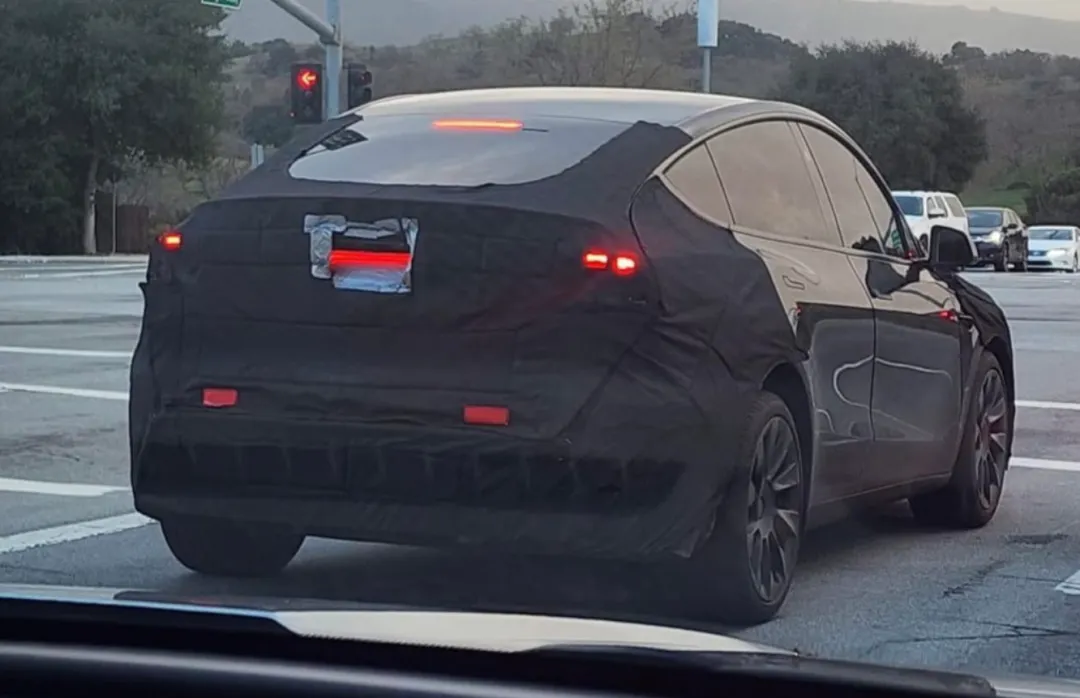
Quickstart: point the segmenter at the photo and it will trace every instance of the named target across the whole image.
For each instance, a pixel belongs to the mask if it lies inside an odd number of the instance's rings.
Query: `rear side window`
[[[820,201],[802,150],[790,125],[782,120],[751,124],[723,133],[709,141],[708,145],[730,203],[735,225],[799,240],[840,244],[834,228],[827,227]]]
[[[703,216],[725,225],[731,225],[732,215],[712,159],[705,146],[699,145],[680,158],[664,174],[671,188],[694,209]]]
[[[945,201],[951,215],[957,218],[964,218],[966,214],[964,208],[959,199],[954,196],[946,196]]]
[[[288,173],[294,178],[308,180],[396,185],[472,187],[491,184],[500,185],[524,184],[556,175],[574,166],[629,128],[627,124],[577,119],[540,118],[510,119],[471,119],[425,115],[404,115],[364,119],[329,137],[294,161]]]

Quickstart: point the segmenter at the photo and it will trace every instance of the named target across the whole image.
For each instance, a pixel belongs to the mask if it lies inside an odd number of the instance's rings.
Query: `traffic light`
[[[315,124],[322,123],[324,119],[323,78],[323,69],[320,63],[297,63],[292,66],[291,77],[291,115],[295,124]]]
[[[355,108],[371,101],[373,97],[372,85],[374,80],[372,74],[365,65],[353,64],[348,66],[347,73],[347,102],[349,110]]]

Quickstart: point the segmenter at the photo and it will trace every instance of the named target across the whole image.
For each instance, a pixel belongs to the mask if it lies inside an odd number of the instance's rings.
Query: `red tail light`
[[[175,251],[180,249],[182,245],[182,234],[176,231],[166,231],[158,236],[158,242],[162,248],[168,251]]]
[[[637,256],[630,253],[620,253],[610,254],[606,252],[593,250],[587,252],[583,255],[582,262],[585,269],[603,271],[609,271],[618,276],[630,276],[636,273],[640,265]]]
[[[329,264],[331,271],[352,268],[404,269],[408,267],[411,255],[407,252],[382,252],[355,250],[333,250],[330,255]]]

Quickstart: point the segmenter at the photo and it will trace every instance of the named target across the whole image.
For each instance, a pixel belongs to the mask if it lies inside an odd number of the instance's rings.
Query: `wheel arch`
[[[1009,343],[1000,336],[994,336],[985,346],[985,351],[994,356],[1001,368],[1005,382],[1006,392],[1008,400],[1010,428],[1007,449],[1008,456],[1011,457],[1013,442],[1015,438],[1016,400],[1015,372],[1011,348]]]
[[[995,336],[990,341],[985,344],[985,350],[995,357],[1001,367],[1005,379],[1007,394],[1011,403],[1015,404],[1016,395],[1015,390],[1015,379],[1012,355],[1007,342],[999,336]]]
[[[814,462],[814,447],[813,410],[809,393],[803,373],[791,363],[780,363],[771,369],[762,383],[762,389],[777,395],[787,406],[794,420],[799,441],[800,450],[807,476],[813,472]]]

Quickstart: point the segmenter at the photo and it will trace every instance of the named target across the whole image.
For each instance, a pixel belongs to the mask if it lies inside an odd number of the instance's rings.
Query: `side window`
[[[959,199],[954,196],[947,196],[946,201],[949,211],[952,217],[963,219],[967,216],[965,210]]]
[[[712,159],[704,145],[700,145],[687,153],[673,164],[664,174],[670,187],[700,214],[725,225],[731,226],[732,215]]]
[[[891,196],[882,190],[870,172],[865,167],[859,166],[857,174],[857,178],[880,233],[885,255],[903,258],[910,258],[910,252],[915,248],[909,242],[906,232],[906,228],[900,224],[894,215],[890,200]]]
[[[841,245],[834,226],[827,226],[824,212],[795,132],[786,121],[770,121],[751,124],[721,134],[709,141],[708,145],[730,204],[735,224],[750,229],[801,240]]]
[[[946,215],[946,209],[940,196],[931,196],[928,200],[928,209],[932,216],[942,216]]]
[[[823,180],[845,244],[860,249],[880,252],[880,237],[876,224],[860,188],[857,178],[858,163],[852,154],[845,146],[823,131],[812,127],[800,126]]]
[[[800,126],[823,177],[840,225],[841,233],[848,245],[856,249],[906,257],[907,251],[902,228],[896,224],[889,200],[868,171],[845,144],[824,131],[811,126]]]

